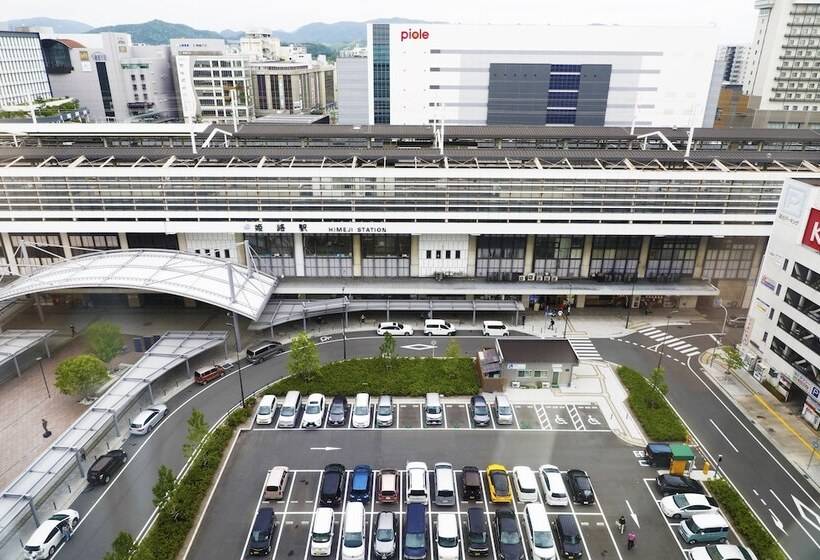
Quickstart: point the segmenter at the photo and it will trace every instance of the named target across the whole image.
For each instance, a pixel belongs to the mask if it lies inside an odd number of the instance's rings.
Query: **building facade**
[[[336,61],[336,75],[338,83],[337,110],[337,123],[343,125],[365,125],[369,123],[368,98],[368,60],[365,48],[357,48],[344,55],[340,54]]]
[[[676,27],[488,25],[390,24],[368,24],[368,96],[370,124],[423,125],[439,120],[452,125],[514,124],[519,125],[652,126],[711,126],[714,113],[708,106],[716,103],[722,73],[716,62],[716,29]]]
[[[745,363],[758,379],[769,384],[788,401],[793,401],[798,406],[803,418],[816,429],[820,429],[820,183],[816,178],[786,182],[744,331],[743,347]]]
[[[723,85],[741,85],[745,82],[749,68],[751,53],[751,48],[747,45],[724,45],[719,47],[718,56],[723,62],[723,75],[722,77]]]
[[[39,33],[32,32],[0,31],[0,107],[26,104],[38,99],[49,99],[53,96],[40,44]]]
[[[249,62],[249,68],[252,75],[254,91],[255,114],[259,116],[285,111],[289,113],[312,112],[325,112],[335,107],[335,90],[334,67],[326,63],[318,62],[305,63],[276,61]]]

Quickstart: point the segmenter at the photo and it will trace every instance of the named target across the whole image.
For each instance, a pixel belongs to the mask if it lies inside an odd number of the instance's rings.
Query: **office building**
[[[324,112],[335,107],[335,92],[334,67],[326,62],[323,56],[322,60],[305,62],[269,61],[257,61],[248,63],[248,67],[253,76],[255,115],[260,116],[283,111],[291,113],[310,112]]]
[[[717,66],[716,30],[711,27],[668,27],[503,25],[368,24],[369,65],[368,70],[369,123],[376,124],[425,125],[439,120],[451,125],[504,125],[663,126],[712,126],[723,69]]]
[[[786,181],[745,327],[743,345],[745,366],[752,371],[757,379],[769,384],[788,401],[800,406],[802,417],[816,429],[820,429],[820,182],[816,178],[790,179]]]
[[[38,99],[49,99],[53,96],[51,89],[40,44],[39,33],[32,32],[0,31],[0,110],[7,106],[26,104]]]
[[[368,61],[366,48],[361,48],[340,53],[336,60],[336,76],[338,84],[337,103],[337,122],[341,125],[365,125],[369,123],[368,98]]]
[[[725,45],[719,47],[718,58],[722,60],[723,65],[723,75],[722,77],[723,85],[741,85],[745,82],[746,76],[749,70],[749,59],[752,51],[748,45]]]

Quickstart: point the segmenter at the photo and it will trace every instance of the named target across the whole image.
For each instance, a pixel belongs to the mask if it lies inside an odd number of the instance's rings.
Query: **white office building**
[[[20,105],[29,103],[36,99],[51,99],[52,93],[40,44],[39,33],[32,32],[0,31],[0,107]]]
[[[712,126],[722,73],[716,71],[716,30],[712,27],[669,27],[501,25],[368,24],[369,67],[368,72],[369,123],[425,125],[438,120],[453,125],[542,125],[643,126]]]
[[[338,84],[337,97],[337,123],[344,125],[365,125],[369,123],[372,114],[369,110],[368,97],[368,60],[365,49],[359,47],[344,54],[340,53],[336,60],[336,76]]]

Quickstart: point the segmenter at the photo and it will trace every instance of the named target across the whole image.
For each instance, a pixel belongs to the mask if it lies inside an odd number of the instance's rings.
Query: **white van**
[[[525,506],[524,511],[524,520],[522,524],[533,554],[534,560],[552,560],[556,558],[556,549],[547,513],[543,505],[539,503],[530,503]]]
[[[301,395],[299,391],[292,390],[287,393],[284,400],[279,414],[278,427],[283,428],[292,428],[296,427],[296,422],[301,403]]]
[[[497,424],[502,425],[512,425],[514,422],[513,410],[509,400],[504,394],[496,394],[495,397],[496,419]]]
[[[426,425],[441,425],[443,421],[443,408],[441,403],[439,393],[427,393],[425,397],[424,411],[425,421]]]
[[[351,415],[353,420],[351,420],[353,428],[368,428],[370,424],[370,396],[366,393],[358,393],[355,398]]]
[[[283,500],[289,472],[287,466],[276,466],[267,473],[263,495],[263,500]]]
[[[427,319],[425,322],[423,331],[425,335],[430,336],[434,335],[439,336],[451,336],[456,334],[456,329],[451,323],[438,319]]]
[[[516,490],[519,500],[524,503],[538,502],[538,497],[537,480],[531,468],[527,466],[515,466],[513,469]]]
[[[411,461],[406,464],[406,474],[407,478],[406,491],[406,503],[421,503],[426,505],[428,498],[428,485],[427,466],[425,462]]]
[[[276,405],[276,397],[273,395],[264,395],[261,400],[257,410],[256,419],[256,424],[262,425],[265,424],[271,424],[273,419]]]
[[[436,544],[439,560],[458,560],[460,556],[459,551],[459,538],[458,521],[455,513],[439,513],[437,516],[437,533]]]
[[[328,507],[321,507],[316,510],[311,531],[310,552],[311,556],[320,557],[330,556],[332,547],[334,528],[333,518],[334,514],[333,509]]]
[[[344,519],[342,541],[342,560],[364,560],[365,556],[365,512],[364,505],[360,502],[348,502],[344,514]]]
[[[450,463],[441,462],[434,465],[434,474],[435,486],[434,503],[439,506],[451,506],[455,505],[456,497],[453,467]]]
[[[553,465],[546,464],[539,467],[539,472],[543,489],[547,504],[551,506],[569,506],[569,497],[559,468]]]

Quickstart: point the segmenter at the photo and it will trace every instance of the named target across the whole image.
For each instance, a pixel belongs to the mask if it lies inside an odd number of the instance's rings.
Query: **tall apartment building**
[[[368,63],[367,50],[364,46],[356,49],[342,50],[336,60],[336,76],[338,85],[337,104],[337,124],[354,125],[365,125],[369,123],[368,96]]]
[[[48,77],[41,47],[39,34],[35,32],[0,31],[0,107],[25,104],[37,99],[47,99],[52,97],[52,91]]]
[[[724,45],[719,47],[718,58],[722,60],[723,68],[722,80],[724,85],[735,85],[744,84],[749,66],[749,61],[751,53],[751,48],[747,45]]]
[[[751,96],[751,107],[756,110],[754,126],[778,128],[820,127],[820,37],[820,0],[755,0],[755,7],[759,10],[755,33],[752,45],[750,68],[744,86],[744,92]]]
[[[335,90],[334,67],[323,58],[307,63],[280,61],[260,61],[248,63],[253,77],[255,110],[256,115],[264,115],[284,111],[295,113],[314,111],[323,112],[335,106]]]
[[[441,120],[452,125],[514,124],[535,125],[639,126],[711,126],[722,76],[716,64],[716,30],[711,27],[549,26],[543,25],[504,25],[368,24],[369,67],[368,72],[369,122],[415,125]]]

